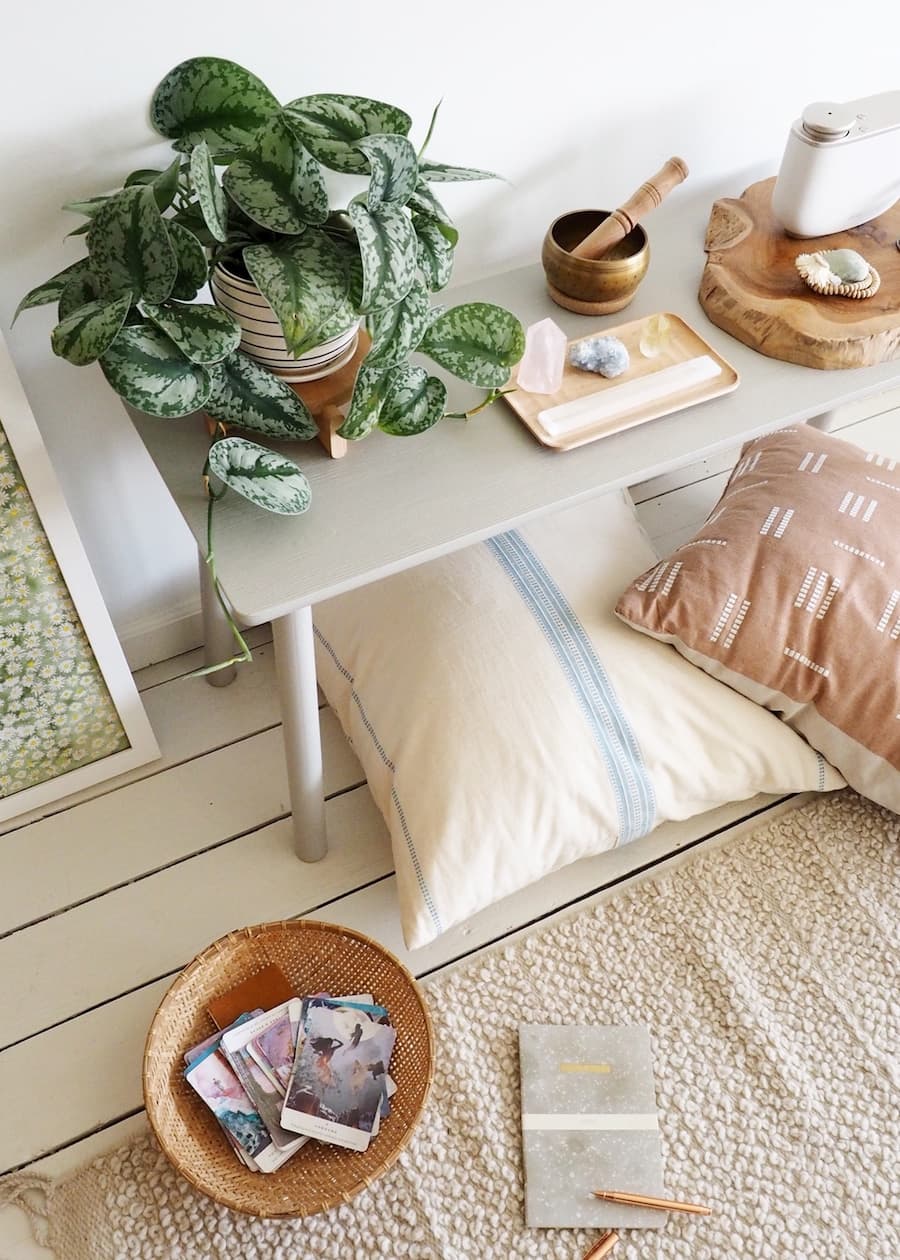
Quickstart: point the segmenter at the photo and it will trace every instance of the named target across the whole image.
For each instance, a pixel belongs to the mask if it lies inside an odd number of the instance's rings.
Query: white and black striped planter
[[[258,363],[285,380],[300,381],[319,379],[336,371],[351,359],[356,349],[358,333],[358,322],[343,332],[298,357],[292,354],[286,343],[277,317],[254,283],[231,272],[220,263],[214,269],[210,282],[211,292],[216,303],[235,317],[242,329],[240,348]]]

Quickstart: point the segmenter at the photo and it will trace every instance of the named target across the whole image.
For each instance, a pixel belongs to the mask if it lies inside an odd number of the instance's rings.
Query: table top
[[[676,212],[676,198],[653,215],[650,270],[627,310],[607,317],[577,316],[555,306],[547,296],[540,264],[488,278],[438,296],[451,304],[475,300],[496,302],[515,312],[525,326],[549,314],[570,337],[586,335],[644,315],[670,310],[682,317],[740,372],[741,382],[735,392],[564,453],[541,447],[503,400],[468,421],[445,419],[424,435],[401,439],[377,432],[353,445],[343,459],[331,460],[317,442],[272,444],[301,465],[313,490],[310,510],[300,517],[273,516],[231,492],[217,505],[214,542],[219,580],[237,616],[247,625],[257,624],[479,541],[548,511],[645,480],[774,429],[806,420],[842,404],[900,385],[900,360],[868,368],[824,371],[781,362],[752,351],[711,324],[697,302],[707,214],[688,201]],[[134,417],[143,440],[202,551],[206,545],[206,501],[200,476],[209,440],[199,416],[176,421]],[[461,382],[451,382],[448,410],[462,410],[482,396]]]

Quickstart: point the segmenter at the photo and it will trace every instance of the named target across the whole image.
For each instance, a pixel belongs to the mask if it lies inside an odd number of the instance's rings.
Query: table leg
[[[837,428],[840,418],[840,409],[834,409],[820,414],[807,420],[808,425],[824,432],[832,432]]]
[[[201,606],[204,643],[204,665],[210,666],[232,658],[236,650],[235,639],[216,594],[204,556],[199,554]],[[222,687],[232,683],[237,673],[233,665],[206,675],[206,680],[211,686]]]
[[[274,620],[272,624],[293,824],[295,851],[300,859],[310,862],[320,860],[327,852],[323,772],[315,663],[312,611],[308,605]]]

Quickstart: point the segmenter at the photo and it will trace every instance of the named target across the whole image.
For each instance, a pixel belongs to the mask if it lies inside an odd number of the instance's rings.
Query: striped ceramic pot
[[[242,329],[240,348],[253,359],[282,379],[298,382],[322,378],[338,370],[354,356],[358,337],[358,322],[297,358],[288,349],[276,315],[253,282],[234,273],[220,263],[214,269],[209,285],[215,302],[235,317]]]

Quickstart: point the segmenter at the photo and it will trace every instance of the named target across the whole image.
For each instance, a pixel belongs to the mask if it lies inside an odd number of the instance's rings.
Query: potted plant
[[[140,411],[169,419],[204,411],[216,424],[203,473],[209,493],[207,560],[214,586],[245,660],[251,654],[232,619],[216,579],[212,532],[214,504],[229,487],[261,507],[279,514],[300,514],[310,505],[309,485],[297,463],[243,437],[228,434],[229,425],[273,439],[309,440],[319,431],[303,400],[277,372],[286,357],[332,367],[341,362],[361,317],[372,337],[339,435],[357,441],[377,427],[398,437],[422,433],[444,416],[445,382],[408,360],[414,351],[426,354],[448,372],[488,391],[481,407],[497,398],[525,346],[521,324],[506,310],[484,302],[434,309],[429,296],[449,283],[457,232],[431,188],[434,183],[492,178],[491,173],[425,159],[437,112],[417,153],[408,137],[413,120],[397,107],[367,98],[326,94],[303,97],[282,106],[261,80],[234,61],[201,56],[182,62],[166,75],[153,94],[149,116],[155,129],[171,140],[175,155],[167,168],[135,170],[119,189],[66,205],[87,220],[70,235],[85,235],[88,254],[25,295],[16,312],[56,301],[60,318],[51,335],[53,351],[77,366],[98,362],[108,381],[125,401]],[[243,350],[255,342],[250,320],[270,312],[281,330],[284,354],[267,368]],[[361,189],[345,207],[330,208],[323,168],[360,177]],[[237,288],[260,294],[256,312],[246,313],[226,290]],[[219,305],[196,300],[209,281]],[[209,473],[223,484],[212,490]]]
[[[417,152],[409,138],[412,121],[401,109],[363,97],[317,94],[281,105],[259,78],[230,60],[201,56],[181,63],[166,75],[152,97],[150,116],[154,128],[172,141],[175,157],[166,169],[133,171],[120,189],[65,206],[87,218],[73,234],[86,237],[87,255],[26,294],[17,311],[56,301],[60,318],[51,336],[53,351],[78,366],[98,361],[110,385],[133,407],[169,419],[203,410],[218,424],[204,470],[260,506],[277,513],[297,513],[309,506],[309,486],[297,464],[241,436],[228,436],[229,425],[273,439],[310,439],[318,432],[311,415],[293,388],[239,347],[244,336],[234,301],[226,301],[227,277],[259,292],[264,312],[272,311],[289,355],[327,359],[329,350],[364,318],[371,337],[340,434],[355,441],[377,428],[394,435],[418,435],[445,415],[446,384],[408,359],[414,351],[426,354],[445,370],[488,391],[484,405],[498,396],[524,348],[521,325],[507,310],[483,302],[434,309],[429,297],[449,282],[457,233],[432,189],[441,182],[493,178],[489,172],[432,161],[424,156],[436,118]],[[360,177],[362,186],[346,207],[330,207],[323,168]],[[219,305],[196,300],[210,280]]]

